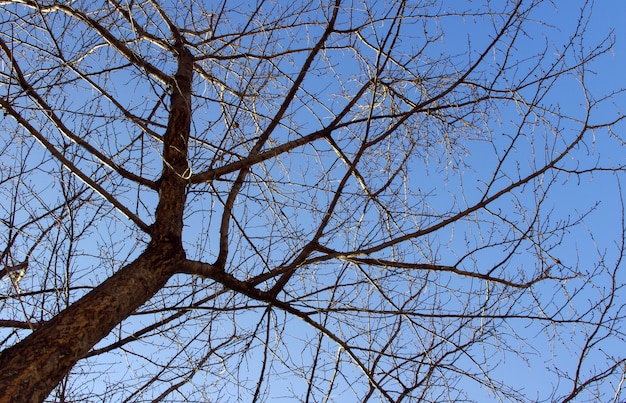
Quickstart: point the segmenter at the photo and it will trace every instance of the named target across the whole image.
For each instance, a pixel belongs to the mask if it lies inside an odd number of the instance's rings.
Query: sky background
[[[554,217],[575,216],[587,210],[594,210],[585,219],[585,225],[574,229],[556,249],[555,256],[565,264],[592,268],[600,254],[605,254],[608,262],[615,262],[619,257],[617,248],[621,232],[621,219],[617,214],[626,194],[615,176],[607,175],[584,175],[567,181],[560,180],[553,190]],[[509,353],[502,357],[502,365],[499,370],[503,377],[527,392],[529,401],[533,400],[533,394],[538,392],[537,398],[547,391],[556,387],[565,389],[570,386],[565,383],[557,386],[544,372],[553,362],[559,362],[558,367],[564,371],[573,368],[577,359],[575,346],[580,346],[581,341],[570,335],[563,335],[562,343],[552,344],[546,340],[550,330],[539,331],[540,326],[527,325],[528,344],[519,349],[530,353],[520,358]],[[612,51],[598,60],[590,67],[587,81],[592,92],[598,97],[626,87],[626,77],[623,72],[626,62],[626,33],[624,29],[624,18],[626,14],[626,1],[595,1],[588,28],[583,34],[586,46],[590,47],[603,40],[612,31],[615,41]],[[528,32],[528,39],[523,42],[531,53],[547,44],[564,42],[573,31],[578,18],[581,2],[555,1],[553,6],[545,3],[534,16],[538,19],[556,27],[547,38],[543,34],[534,36],[532,30]],[[624,165],[626,158],[621,149],[613,149],[604,132],[599,132],[594,142],[587,145],[595,150],[578,150],[575,154],[584,158],[586,153],[596,152],[608,161],[616,165]],[[572,80],[570,85],[560,85],[552,95],[556,103],[566,110],[583,112],[584,106],[579,105],[580,84]],[[611,120],[624,113],[626,98],[623,93],[616,96],[613,102],[605,104],[602,109],[595,110],[592,122]],[[617,357],[623,357],[626,346],[622,340],[609,340],[601,349]],[[490,394],[477,388],[471,395],[478,401],[498,401]],[[597,363],[599,368],[606,363],[606,358],[596,355],[598,361],[590,360],[584,368],[588,369]],[[481,165],[481,155],[471,155],[471,160]],[[622,127],[614,134],[624,139],[626,135]],[[620,277],[622,284],[626,277],[622,270]],[[579,296],[578,301],[583,305],[585,297]],[[624,297],[621,292],[618,299],[624,303]],[[622,391],[620,402],[625,400],[626,396]],[[583,402],[588,396],[583,395],[579,397]],[[589,301],[593,301],[594,295],[589,295]],[[597,284],[600,288],[609,284]]]

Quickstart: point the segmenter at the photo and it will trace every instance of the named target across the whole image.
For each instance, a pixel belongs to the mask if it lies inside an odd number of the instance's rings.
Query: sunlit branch
[[[43,5],[36,1],[26,0],[18,0],[14,1],[1,1],[1,3],[17,3],[22,4],[37,10],[42,13],[46,13],[56,11],[60,11],[70,16],[77,18],[98,32],[102,38],[137,67],[144,70],[150,75],[167,85],[171,84],[171,77],[147,61],[142,57],[131,49],[126,46],[123,42],[117,38],[107,29],[84,13],[68,5],[56,2],[49,5]]]
[[[454,266],[420,263],[398,262],[385,259],[367,258],[363,258],[347,256],[337,253],[337,255],[330,254],[323,257],[328,259],[336,258],[347,262],[367,265],[375,267],[380,267],[384,269],[395,268],[409,270],[429,271],[440,272],[448,272],[462,276],[476,278],[497,283],[516,288],[527,288],[542,280],[550,278],[549,276],[543,275],[524,283],[520,283],[482,273],[462,270]]]
[[[133,5],[126,6],[126,8],[118,2],[113,0],[106,0],[111,4],[112,4],[115,8],[128,22],[137,35],[139,39],[143,39],[147,40],[165,50],[169,51],[173,53],[175,51],[173,46],[166,41],[151,34],[144,29],[137,21],[132,15],[130,9]],[[170,23],[168,20],[168,24]]]
[[[333,8],[331,17],[325,30],[304,63],[298,75],[273,118],[250,151],[249,155],[253,156],[258,154],[278,125],[294,99],[313,62],[323,47],[333,30],[339,11],[339,6],[342,0],[337,0]],[[220,230],[219,253],[216,261],[216,265],[224,268],[225,263],[228,256],[229,241],[229,228],[232,211],[236,198],[240,191],[249,170],[249,167],[243,167],[239,172],[237,178],[232,186],[224,205],[224,209],[220,226]]]
[[[81,170],[72,162],[68,159],[33,126],[25,119],[5,100],[0,97],[0,106],[10,115],[36,139],[60,162],[71,172],[84,183],[109,202],[118,210],[146,233],[150,233],[150,226],[147,224],[120,202],[110,193],[99,184]]]
[[[228,289],[242,294],[254,299],[265,302],[299,318],[314,328],[322,332],[346,351],[375,388],[390,401],[393,401],[385,389],[377,382],[346,341],[342,340],[340,337],[313,320],[310,316],[292,306],[291,304],[279,300],[270,292],[264,292],[254,287],[250,283],[238,280],[214,265],[195,261],[187,261],[181,269],[182,272],[191,273],[209,278],[218,282]]]
[[[405,241],[432,233],[473,213],[487,206],[513,190],[525,184],[542,175],[556,166],[583,138],[588,131],[589,127],[585,124],[575,139],[559,154],[547,164],[541,168],[501,189],[490,196],[485,195],[482,200],[472,206],[449,217],[432,226],[412,232],[367,248],[360,250],[360,253],[367,255],[376,252]]]

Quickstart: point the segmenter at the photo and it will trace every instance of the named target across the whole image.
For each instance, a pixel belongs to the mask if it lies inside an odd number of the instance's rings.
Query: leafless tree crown
[[[625,100],[617,80],[609,88],[593,73],[610,57],[614,39],[608,26],[599,38],[590,3],[582,1],[558,19],[554,6],[540,1],[314,1],[0,0],[0,337],[0,402],[65,401],[433,401],[623,401],[626,366],[624,324],[624,155],[623,114],[614,105]]]

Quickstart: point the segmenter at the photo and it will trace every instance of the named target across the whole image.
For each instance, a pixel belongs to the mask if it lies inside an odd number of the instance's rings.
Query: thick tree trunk
[[[0,403],[30,403],[43,401],[75,364],[80,359],[100,340],[163,287],[184,255],[177,253],[172,256],[166,256],[171,253],[161,248],[149,247],[137,260],[125,267],[15,346],[5,350],[0,355]]]
[[[178,67],[172,85],[171,104],[168,125],[163,138],[163,170],[159,183],[159,201],[155,213],[155,221],[151,227],[152,242],[139,258],[122,269],[32,334],[16,345],[0,353],[0,403],[27,403],[42,402],[79,359],[85,356],[92,347],[164,286],[167,281],[186,260],[182,243],[183,214],[185,205],[187,181],[190,169],[187,158],[187,149],[191,120],[191,93],[193,70],[193,57],[180,38],[176,44]]]

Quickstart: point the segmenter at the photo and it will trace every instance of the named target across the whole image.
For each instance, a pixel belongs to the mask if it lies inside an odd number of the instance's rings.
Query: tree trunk
[[[159,201],[155,213],[155,221],[151,227],[151,243],[138,259],[125,267],[16,345],[0,353],[0,403],[42,402],[69,371],[99,341],[162,288],[168,280],[186,260],[182,242],[183,216],[189,170],[187,151],[191,120],[191,100],[193,68],[193,56],[179,39],[176,44],[178,63],[178,68],[172,84],[171,103],[168,125],[163,137],[163,172],[158,182]]]
[[[136,260],[122,269],[15,346],[5,350],[0,355],[0,403],[25,403],[42,402],[69,371],[93,346],[163,287],[184,255],[169,252],[163,248],[150,247]]]

